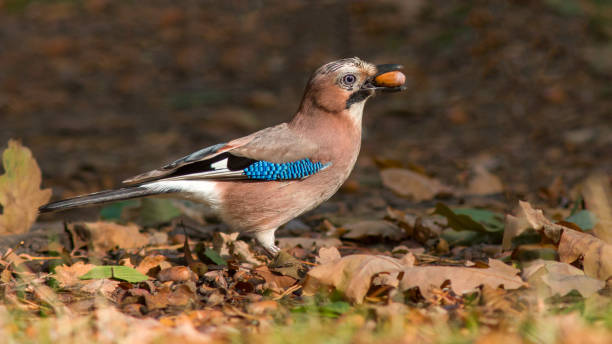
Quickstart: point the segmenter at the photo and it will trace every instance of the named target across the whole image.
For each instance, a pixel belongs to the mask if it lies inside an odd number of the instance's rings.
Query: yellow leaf
[[[27,231],[34,222],[38,214],[38,208],[42,205],[48,202],[51,196],[51,189],[40,189],[41,179],[41,172],[30,150],[14,140],[9,140],[8,144],[8,148],[4,150],[2,157],[3,166],[5,173],[0,176],[0,204],[2,207],[0,214],[0,234],[15,233],[22,233]]]

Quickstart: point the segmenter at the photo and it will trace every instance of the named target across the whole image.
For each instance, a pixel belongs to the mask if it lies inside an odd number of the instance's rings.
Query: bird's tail
[[[136,198],[167,193],[167,191],[153,190],[145,187],[137,186],[118,189],[102,191],[86,195],[49,203],[40,207],[38,212],[42,213],[65,210],[85,206],[96,205],[111,202]]]

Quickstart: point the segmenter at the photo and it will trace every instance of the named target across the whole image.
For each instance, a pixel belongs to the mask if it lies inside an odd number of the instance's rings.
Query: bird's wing
[[[158,169],[147,172],[125,180],[124,184],[135,185],[160,180],[213,179],[211,180],[232,179],[274,180],[303,178],[326,167],[325,162],[311,161],[318,151],[318,145],[296,133],[285,123],[279,125],[261,130],[250,135],[228,142],[207,147],[179,159]]]

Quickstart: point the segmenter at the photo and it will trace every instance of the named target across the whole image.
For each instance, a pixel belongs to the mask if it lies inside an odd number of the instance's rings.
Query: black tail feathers
[[[49,203],[40,207],[38,212],[42,213],[65,210],[80,207],[94,205],[123,200],[155,195],[165,193],[160,191],[152,190],[144,187],[137,186],[111,190],[107,190],[77,197]]]

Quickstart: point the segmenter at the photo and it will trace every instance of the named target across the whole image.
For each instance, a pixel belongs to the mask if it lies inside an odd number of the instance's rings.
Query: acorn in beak
[[[376,91],[376,93],[387,92],[396,92],[406,90],[406,77],[400,70],[404,66],[397,64],[382,64],[377,66],[377,73],[363,84],[362,89],[368,89]]]

